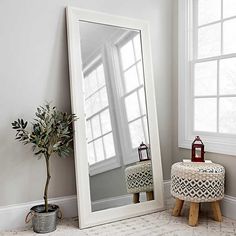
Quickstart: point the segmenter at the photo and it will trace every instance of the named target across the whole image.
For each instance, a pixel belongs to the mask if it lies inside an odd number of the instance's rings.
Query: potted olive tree
[[[45,233],[53,231],[56,229],[56,226],[59,209],[58,205],[50,204],[48,202],[48,189],[51,176],[50,171],[50,159],[53,154],[55,154],[60,157],[64,156],[68,156],[71,150],[71,143],[73,139],[73,135],[72,122],[76,119],[74,114],[68,114],[57,110],[56,107],[53,107],[48,104],[47,105],[38,107],[36,113],[35,112],[36,117],[32,123],[32,128],[30,131],[26,129],[28,122],[21,119],[16,120],[12,124],[12,128],[16,130],[16,139],[20,141],[24,144],[32,144],[32,148],[35,155],[44,157],[46,164],[46,171],[47,175],[45,187],[44,192],[44,205],[38,205],[31,208],[30,212],[27,216],[31,215],[33,226],[34,231],[40,233]]]

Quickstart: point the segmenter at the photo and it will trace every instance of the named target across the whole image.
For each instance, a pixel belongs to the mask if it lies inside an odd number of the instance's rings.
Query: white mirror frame
[[[67,26],[68,44],[69,60],[71,97],[72,111],[79,119],[74,124],[74,148],[76,175],[77,199],[78,207],[79,227],[84,228],[106,223],[137,216],[162,210],[164,209],[163,192],[163,183],[161,159],[158,127],[154,83],[153,76],[149,30],[149,26],[148,22],[112,15],[97,12],[88,10],[71,7],[67,7]],[[141,34],[145,84],[146,99],[150,141],[152,153],[153,181],[154,181],[154,200],[107,209],[99,211],[92,212],[91,205],[88,162],[87,155],[86,130],[86,119],[84,107],[84,84],[82,72],[82,64],[80,44],[79,24],[79,20],[98,23],[132,29],[139,30]]]

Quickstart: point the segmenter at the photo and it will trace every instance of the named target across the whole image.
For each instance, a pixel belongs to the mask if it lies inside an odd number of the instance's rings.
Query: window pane
[[[140,84],[144,84],[143,71],[143,65],[141,60],[139,63],[138,61],[137,67],[138,67],[139,81]]]
[[[197,98],[199,99],[195,99],[195,103],[194,120],[194,130],[196,131],[215,132],[217,131],[217,102],[216,98]]]
[[[107,94],[106,87],[105,87],[86,100],[85,104],[86,112],[87,117],[88,117],[104,108],[104,107],[108,106],[108,99]]]
[[[144,133],[142,124],[141,119],[139,119],[135,121],[130,123],[129,126],[130,135],[132,146],[132,148],[136,148],[137,147],[143,142],[145,142]]]
[[[120,51],[121,55],[121,58],[123,70],[130,66],[135,62],[134,55],[133,46],[132,41],[129,41],[129,42],[122,47],[121,47]]]
[[[216,56],[220,54],[221,46],[221,35],[220,24],[215,24],[213,25],[212,25],[200,28],[198,32],[198,58],[202,58]]]
[[[104,87],[104,88],[100,90],[100,105],[98,110],[99,110],[107,106],[108,106],[108,99],[106,87]]]
[[[87,100],[91,100],[90,101],[88,104],[89,107],[90,105],[90,108],[88,109],[91,113],[89,114],[93,114],[95,113],[102,108],[100,104],[101,104],[99,93],[98,92],[96,93],[91,97]]]
[[[220,61],[220,65],[219,82],[220,94],[236,94],[236,58],[228,58],[230,59],[225,59]]]
[[[87,141],[90,141],[92,139],[91,126],[91,122],[89,121],[87,121],[87,127],[86,125],[87,133]]]
[[[139,89],[139,93],[138,91],[139,95],[140,102],[141,108],[141,113],[142,115],[146,114],[146,101],[144,92],[144,88]]]
[[[137,92],[133,92],[133,93],[126,97],[125,100],[126,109],[127,117],[128,121],[132,120],[140,116],[140,109],[138,101]]]
[[[111,131],[111,124],[109,110],[107,109],[101,113],[100,116],[102,128],[102,133],[104,134],[110,131]]]
[[[140,34],[138,34],[138,35],[134,37],[133,42],[134,40],[134,46],[135,50],[136,60],[140,60],[141,58],[141,51],[142,53],[141,49]]]
[[[115,151],[113,137],[112,133],[111,133],[107,135],[106,135],[103,137],[105,149],[106,154],[106,158],[109,158],[115,156]]]
[[[230,97],[232,98],[226,97],[228,98],[220,98],[219,105],[219,132],[221,133],[236,134],[236,98],[234,97]]]
[[[95,159],[94,148],[93,143],[89,143],[91,144],[88,144],[88,161],[90,165],[95,163]]]
[[[102,138],[97,139],[99,140],[94,141],[95,149],[97,160],[97,162],[101,161],[105,159],[104,155],[104,151],[103,147]]]
[[[225,54],[228,53],[235,53],[236,51],[236,19],[231,19],[233,20],[228,20],[223,23],[223,49]]]
[[[97,89],[97,81],[96,72],[95,70],[91,72],[88,77],[89,83],[88,81],[89,85],[89,91],[87,92],[88,94],[89,95],[96,91]]]
[[[104,84],[105,86],[105,78],[103,65],[101,64],[97,69],[97,73],[98,81],[97,79],[98,85],[99,88],[103,86]]]
[[[125,81],[126,92],[128,92],[134,89],[139,86],[139,82],[137,72],[136,66],[134,66],[129,69],[129,70],[124,73]]]
[[[104,71],[103,64],[100,64],[100,65],[87,75],[84,80],[85,80],[85,91],[86,97],[87,97],[93,93],[97,91],[98,91],[98,89],[105,85],[105,76]]]
[[[108,105],[108,102],[106,90],[105,86],[103,90],[102,88],[99,92],[97,92],[92,96],[87,99],[86,98],[85,104],[85,108],[87,117],[89,117],[95,113],[99,111]]]
[[[195,73],[194,86],[194,90],[195,96],[208,95],[216,95],[217,91],[217,62],[215,61],[210,61],[212,62],[207,62],[199,63],[195,64]]]
[[[221,0],[198,0],[198,25],[201,25],[220,20],[221,14]]]
[[[223,0],[223,17],[225,18],[233,16],[236,16],[236,1],[234,0]]]
[[[101,136],[101,128],[100,126],[99,115],[94,116],[91,120],[92,126],[93,138],[98,138],[96,137]]]

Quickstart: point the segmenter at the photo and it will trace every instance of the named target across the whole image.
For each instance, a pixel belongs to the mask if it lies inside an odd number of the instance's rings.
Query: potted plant
[[[32,144],[32,148],[35,155],[40,156],[44,156],[46,164],[47,174],[46,182],[44,192],[44,205],[38,205],[31,208],[29,213],[26,218],[31,214],[32,218],[32,222],[34,231],[40,233],[45,233],[54,231],[56,228],[57,220],[59,209],[57,205],[52,204],[48,204],[48,189],[51,176],[50,171],[50,159],[53,154],[56,154],[60,157],[64,156],[68,156],[71,150],[72,149],[70,145],[73,139],[73,135],[72,122],[76,120],[75,114],[68,114],[57,110],[56,107],[51,107],[48,103],[44,106],[40,106],[35,113],[36,117],[32,123],[32,128],[30,131],[26,130],[28,122],[21,119],[16,120],[12,124],[12,128],[16,130],[16,139],[20,141],[24,144]]]

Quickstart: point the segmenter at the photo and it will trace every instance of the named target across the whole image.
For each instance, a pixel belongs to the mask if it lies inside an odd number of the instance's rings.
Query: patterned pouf
[[[193,226],[197,224],[199,205],[199,203],[204,202],[212,202],[213,212],[216,220],[221,221],[222,219],[219,205],[218,200],[221,200],[224,196],[224,181],[225,171],[224,167],[218,164],[213,163],[193,162],[180,162],[172,165],[171,172],[171,193],[176,199],[176,203],[175,207],[173,211],[173,215],[180,216],[181,209],[184,201],[190,201],[190,213],[189,224]],[[192,212],[195,219],[190,219]]]
[[[150,160],[146,161],[143,161],[136,164],[132,166],[127,167],[125,170],[125,174],[126,182],[127,192],[133,194],[133,202],[138,204],[139,200],[139,193],[142,192],[146,192],[147,198],[147,200],[153,200],[153,180],[152,169],[152,165]]]

